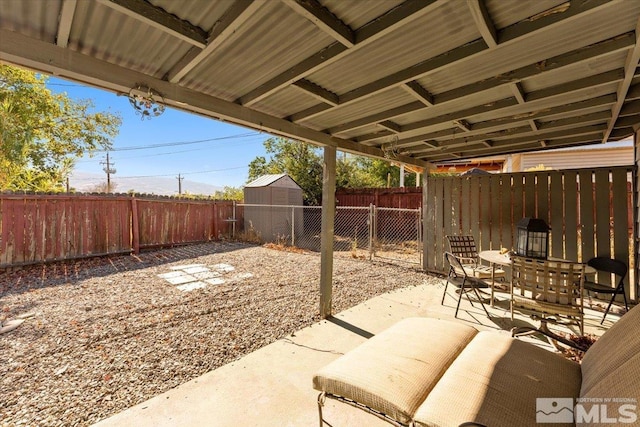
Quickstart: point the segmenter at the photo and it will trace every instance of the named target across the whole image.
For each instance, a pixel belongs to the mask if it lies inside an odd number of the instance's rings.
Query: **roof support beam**
[[[541,136],[546,136],[550,132],[555,132],[583,128],[587,126],[600,125],[604,125],[610,117],[610,111],[600,112],[563,119],[543,123],[540,131],[534,132],[528,126],[516,127],[511,127],[507,129],[492,132],[478,133],[461,137],[442,139],[440,141],[448,146],[464,146],[470,143],[484,142],[488,141],[513,140],[513,138],[527,136],[533,138]],[[396,146],[407,154],[412,154],[421,152],[421,142],[412,142],[411,138],[399,140]],[[433,138],[430,134],[429,138]]]
[[[634,78],[640,59],[640,19],[636,25],[636,42],[634,47],[627,55],[624,73],[624,78],[617,90],[618,100],[612,109],[612,117],[607,130],[605,131],[602,142],[606,142],[613,130],[624,103],[625,98]]]
[[[434,162],[442,162],[460,158],[459,155],[464,158],[484,156],[488,156],[498,154],[506,154],[530,151],[536,151],[541,149],[540,140],[527,143],[495,146],[491,148],[480,148],[473,152],[444,153],[434,152],[434,154],[422,156],[420,157],[429,163]],[[559,139],[551,141],[546,141],[547,146],[542,149],[550,149],[600,143],[600,140],[591,135]]]
[[[171,35],[200,48],[205,47],[207,34],[204,30],[172,15],[146,1],[140,0],[97,0],[99,3],[104,5]]]
[[[192,48],[167,74],[166,79],[172,83],[177,83],[183,78],[192,70],[203,61],[216,49],[226,41],[258,8],[262,6],[261,2],[252,0],[236,0],[232,5],[225,15],[222,18],[213,28],[206,40],[206,44],[203,48],[197,47]]]
[[[433,97],[431,93],[430,93],[422,86],[416,81],[412,81],[404,83],[400,86],[417,99],[422,102],[427,106],[434,106]]]
[[[321,101],[329,104],[334,106],[339,104],[339,97],[335,93],[331,92],[316,84],[310,81],[305,79],[300,79],[292,84],[302,90],[306,93]]]
[[[341,106],[372,96],[391,87],[397,86],[422,77],[431,72],[486,50],[487,46],[483,39],[478,40],[456,48],[437,56],[378,80],[340,95]],[[633,32],[622,36],[581,49],[525,67],[465,87],[470,90],[469,94],[497,87],[509,82],[517,82],[525,78],[567,65],[589,59],[594,56],[607,55],[619,49],[625,49],[634,44]],[[502,44],[515,41],[519,37],[524,36],[566,19],[573,19],[580,14],[591,11],[600,6],[608,4],[607,0],[574,0],[569,8],[565,11],[543,16],[533,21],[522,21],[500,31],[499,37]],[[457,89],[448,94],[434,97],[434,104],[451,100],[460,96],[457,92],[463,89]],[[297,121],[309,119],[328,110],[316,110],[315,115],[305,115],[301,112],[294,114]]]
[[[395,134],[399,133],[400,131],[400,126],[397,124],[391,121],[384,121],[377,124],[381,126]]]
[[[610,117],[610,106],[616,102],[616,94],[610,94],[586,100],[533,111],[501,119],[497,119],[474,123],[471,128],[468,136],[483,134],[485,135],[490,132],[518,129],[523,130],[518,125],[524,125],[532,121],[543,119],[550,119],[558,115],[586,116],[582,111],[600,108]],[[454,139],[458,136],[453,128],[445,129],[403,138],[399,141],[398,147],[408,147],[416,145],[427,139]],[[387,135],[365,135],[355,139],[359,142],[374,142],[386,136]]]
[[[178,109],[195,113],[277,135],[300,140],[321,146],[332,146],[342,151],[384,159],[384,152],[377,148],[363,146],[352,141],[334,137],[324,133],[297,125],[286,120],[241,106],[237,104],[214,97],[104,61],[93,58],[76,51],[61,48],[52,44],[34,39],[12,31],[0,30],[0,55],[3,61],[66,78],[118,93],[128,93],[130,88],[141,82],[163,94],[166,104]],[[421,167],[426,165],[421,160],[399,155],[397,161]]]
[[[75,13],[76,8],[77,0],[64,0],[63,2],[58,25],[58,30],[56,39],[56,43],[59,47],[66,48],[68,44],[71,27]]]
[[[608,84],[620,80],[624,77],[622,70],[613,70],[608,72],[603,73],[593,76],[529,93],[527,97],[528,103],[535,101],[595,87],[601,85]],[[375,114],[371,116],[355,120],[349,123],[329,129],[330,134],[336,134],[350,130],[354,128],[365,126],[375,121],[379,121],[412,111],[408,107],[412,103],[402,107],[397,107],[388,111]],[[470,114],[460,115],[467,110],[456,113],[450,113],[456,116],[451,120],[458,120],[472,115],[494,110],[493,105],[486,106],[486,111],[482,111],[479,109],[472,109]],[[434,124],[430,118],[428,120],[402,126],[402,131],[404,132],[416,129],[416,126],[425,127]],[[516,98],[506,98],[497,102],[505,102]],[[424,108],[424,106],[419,106],[416,110]],[[402,110],[404,113],[397,113]],[[438,96],[436,96],[436,101],[438,100]]]
[[[306,18],[328,35],[348,48],[355,46],[355,34],[351,28],[345,24],[326,8],[324,7],[315,0],[281,0],[297,13]]]
[[[498,44],[498,37],[497,32],[483,0],[468,0],[467,2],[473,18],[478,29],[482,37],[489,48],[495,48]]]
[[[383,16],[363,26],[355,32],[355,45],[349,49],[342,44],[337,42],[331,45],[294,66],[236,100],[240,104],[249,106],[263,99],[291,83],[331,64],[345,55],[347,50],[351,53],[355,49],[359,49],[394,31],[426,14],[436,4],[436,0],[408,0]]]

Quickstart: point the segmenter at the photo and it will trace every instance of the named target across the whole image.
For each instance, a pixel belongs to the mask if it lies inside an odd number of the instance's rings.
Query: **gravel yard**
[[[0,320],[4,322],[24,316],[24,322],[14,330],[0,335],[0,385],[0,426],[59,426],[89,425],[179,385],[318,321],[320,256],[316,253],[294,253],[245,244],[212,242],[205,244],[148,252],[135,256],[117,256],[28,267],[11,272],[0,272]],[[395,289],[440,280],[419,272],[416,268],[352,259],[347,254],[337,255],[334,262],[333,312],[339,312],[380,294]]]

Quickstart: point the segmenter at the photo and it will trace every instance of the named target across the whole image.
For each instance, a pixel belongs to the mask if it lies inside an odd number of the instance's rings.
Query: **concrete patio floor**
[[[312,376],[320,368],[401,319],[414,316],[454,319],[456,301],[453,287],[449,287],[444,305],[439,304],[444,286],[420,285],[397,290],[377,297],[279,340],[234,362],[221,367],[96,424],[100,427],[119,426],[153,427],[166,426],[318,426],[317,393],[312,387]],[[457,321],[469,324],[481,330],[494,330],[498,333],[508,334],[511,327],[535,323],[528,318],[519,316],[511,323],[507,294],[498,292],[495,308],[485,304],[490,314],[489,319],[476,302],[475,308],[463,297]],[[324,409],[325,418],[334,426],[389,426],[386,422],[355,408],[328,399]],[[585,332],[600,335],[620,317],[610,313],[602,328],[599,323],[604,313],[587,309],[585,313]],[[553,351],[550,344],[534,337],[523,337],[534,343]]]

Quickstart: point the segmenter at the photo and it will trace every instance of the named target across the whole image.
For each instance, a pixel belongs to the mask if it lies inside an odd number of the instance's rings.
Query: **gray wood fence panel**
[[[507,174],[502,174],[500,177],[500,181],[502,186],[501,199],[501,238],[500,242],[501,246],[509,249],[513,247],[513,232],[512,209],[512,205],[513,201],[512,196],[512,189],[511,176]]]
[[[472,219],[470,203],[465,203],[465,201],[469,201],[471,198],[471,180],[468,178],[461,181],[461,202],[462,200],[461,209],[461,234],[467,235],[472,233],[471,219]]]
[[[435,258],[435,267],[444,270],[444,265],[442,255],[445,249],[444,242],[445,212],[443,212],[443,208],[446,202],[445,199],[445,185],[446,181],[440,181],[436,189],[435,201],[436,209],[436,213],[435,217],[436,221],[435,239],[434,240],[435,250],[434,254]],[[446,200],[450,200],[449,196]]]
[[[476,241],[479,246],[478,250],[485,250],[490,248],[490,233],[491,211],[490,179],[489,176],[479,176],[480,185],[480,200],[479,204],[480,212],[480,239],[476,239]]]
[[[596,253],[598,256],[611,257],[612,255],[611,251],[612,239],[610,227],[611,216],[610,199],[610,190],[609,171],[605,169],[600,169],[595,172],[595,184],[594,199],[596,231]]]
[[[513,193],[513,200],[512,219],[515,225],[518,220],[524,216],[523,200],[524,196],[524,192],[523,181],[524,177],[522,173],[518,173],[513,175],[513,181],[512,185]],[[515,229],[514,227],[514,233],[517,233]]]
[[[536,190],[537,194],[536,213],[536,217],[544,219],[547,224],[551,224],[550,217],[549,190],[550,178],[550,173],[546,172],[543,172],[536,174]]]
[[[634,240],[630,238],[628,227],[629,221],[628,216],[630,200],[628,196],[627,184],[628,180],[628,175],[627,171],[620,169],[614,169],[612,172],[612,200],[614,205],[613,212],[613,222],[614,226],[613,233],[613,257],[624,262],[629,266],[631,265],[629,255],[634,250],[630,246]],[[633,299],[637,299],[636,290],[629,286],[629,275],[625,280],[625,290]]]
[[[581,247],[580,255],[578,260],[585,262],[589,259],[595,256],[595,243],[594,228],[595,224],[594,217],[592,171],[589,170],[579,171],[580,197],[580,210],[579,215],[580,219],[581,231],[580,235]]]
[[[551,217],[549,222],[551,229],[551,233],[553,237],[550,249],[552,256],[559,258],[565,258],[563,245],[564,237],[566,232],[564,228],[564,213],[563,215],[564,201],[562,195],[564,194],[563,187],[563,178],[562,174],[558,172],[554,172],[549,175],[550,181],[550,192],[551,198],[550,215]]]
[[[481,196],[480,185],[480,181],[478,177],[473,177],[469,179],[471,188],[470,195],[470,199],[467,203],[469,204],[470,213],[471,217],[471,223],[470,234],[474,236],[480,236],[480,226],[479,222],[480,214],[480,202]]]
[[[435,257],[438,252],[435,245],[435,236],[438,222],[437,219],[437,193],[436,189],[442,185],[441,180],[437,180],[426,178],[426,191],[423,196],[424,216],[424,228],[425,230],[423,234],[424,241],[423,248],[424,246],[423,255],[424,256],[423,263],[426,270],[437,269],[437,265],[435,261]]]
[[[633,252],[629,249],[630,241],[628,211],[627,177],[633,167],[619,167],[590,170],[544,171],[463,178],[453,177],[429,177],[431,190],[426,197],[427,207],[434,212],[433,219],[427,214],[427,234],[431,233],[435,237],[431,246],[436,251],[426,263],[430,269],[443,271],[442,253],[445,249],[444,235],[460,233],[474,235],[480,249],[513,248],[516,230],[515,225],[524,215],[543,217],[551,225],[553,234],[550,246],[552,255],[583,262],[595,256],[597,246],[607,254],[627,262],[632,267],[635,263]],[[636,289],[629,289],[628,295],[635,301],[638,297]],[[635,278],[630,276],[629,283],[635,283]]]
[[[451,186],[451,190],[450,192],[451,196],[450,205],[452,210],[451,221],[448,222],[450,227],[447,231],[446,235],[459,235],[461,230],[461,216],[462,216],[460,195],[461,189],[461,184],[462,180],[458,179],[451,179],[447,181]]]
[[[536,206],[536,193],[535,174],[525,174],[524,177],[524,217],[537,217]]]
[[[580,227],[578,213],[578,174],[574,171],[568,171],[564,173],[564,217],[565,225],[564,229],[565,237],[565,258],[570,259],[578,260],[578,228]]]
[[[490,200],[491,204],[491,225],[490,246],[486,249],[500,249],[501,235],[500,237],[501,229],[500,213],[501,211],[500,207],[501,201],[501,181],[499,175],[492,175],[490,178],[490,183],[491,196]]]

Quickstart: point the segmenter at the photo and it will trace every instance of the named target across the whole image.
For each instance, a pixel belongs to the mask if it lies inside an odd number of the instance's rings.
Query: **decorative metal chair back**
[[[477,265],[479,257],[475,241],[473,236],[467,235],[453,236],[455,235],[447,235],[446,237],[448,241],[451,253],[459,259],[462,264],[472,264]]]
[[[511,312],[512,318],[515,310],[529,314],[543,321],[543,327],[546,328],[546,321],[563,324],[577,324],[583,336],[583,302],[584,278],[584,264],[536,259],[512,256]]]

